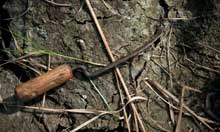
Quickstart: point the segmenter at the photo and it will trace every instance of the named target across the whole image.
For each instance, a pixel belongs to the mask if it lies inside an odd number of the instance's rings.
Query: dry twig
[[[104,34],[98,21],[94,11],[93,10],[93,9],[89,0],[85,0],[87,7],[88,7],[94,21],[100,35],[102,39],[104,45],[109,55],[112,62],[116,61],[115,60],[113,55],[108,45],[109,45]],[[129,100],[131,99],[131,97],[125,82],[121,74],[119,69],[117,68],[115,69],[120,81]],[[140,123],[141,130],[144,132],[145,132],[145,129],[142,121],[141,120],[137,110],[134,104],[132,103],[131,102],[131,106],[134,113],[134,118],[137,118],[139,123]],[[138,128],[135,129],[138,130]]]

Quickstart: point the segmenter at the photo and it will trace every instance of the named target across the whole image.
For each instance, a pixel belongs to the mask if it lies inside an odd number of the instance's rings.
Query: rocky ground
[[[203,0],[197,1],[181,0],[92,0],[91,4],[116,60],[131,53],[152,37],[159,27],[164,27],[164,31],[159,43],[126,63],[127,64],[119,67],[133,100],[143,98],[145,100],[137,100],[133,102],[139,114],[146,131],[159,131],[204,132],[212,130],[218,131],[220,117],[218,113],[219,103],[220,47],[220,2],[216,0]],[[86,4],[84,0],[56,0],[52,1],[46,0],[1,0],[0,5],[0,27],[1,31],[0,36],[1,59],[0,70],[0,96],[3,100],[0,106],[0,131],[30,131],[34,132],[43,131],[71,131],[99,114],[89,114],[66,111],[61,110],[79,109],[111,111],[122,108],[122,102],[129,102],[129,98],[117,80],[114,72],[109,72],[92,80],[79,79],[75,78],[35,99],[25,103],[18,100],[14,97],[15,86],[62,64],[69,64],[74,68],[82,64],[87,66],[92,71],[96,71],[104,65],[111,62]],[[80,128],[80,131],[125,131],[128,127],[124,121],[123,111],[112,114],[104,115]],[[147,83],[146,78],[153,80],[176,97],[177,101],[160,91],[151,83]],[[136,130],[132,108],[128,105],[125,110],[129,118],[131,130]],[[215,95],[211,100],[207,100],[207,96],[211,93]],[[172,108],[166,102],[175,105],[180,111]],[[189,108],[191,112],[183,108],[183,104]],[[183,114],[181,119],[178,113],[182,110]],[[207,103],[212,106],[211,110],[207,108]],[[47,112],[42,108],[50,108]],[[59,108],[60,112],[53,112]],[[212,113],[218,115],[213,118]],[[150,90],[151,85],[155,91]],[[167,100],[165,103],[161,98]]]

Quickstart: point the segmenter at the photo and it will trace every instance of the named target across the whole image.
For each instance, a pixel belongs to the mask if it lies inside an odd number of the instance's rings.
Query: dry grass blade
[[[163,18],[164,20],[173,21],[185,21],[194,20],[198,18],[198,17],[185,18],[183,17],[181,18]]]
[[[109,114],[111,113],[105,112],[104,112],[100,114],[85,122],[74,129],[69,132],[75,132],[79,130],[92,122],[104,115]]]
[[[180,109],[177,122],[175,132],[180,132],[181,123],[182,119],[183,105],[184,101],[185,87],[182,88],[182,89],[180,101]]]
[[[188,58],[185,58],[185,60],[189,61],[189,62],[194,64],[198,67],[208,71],[213,72],[220,74],[220,71],[207,67],[194,62]]]
[[[121,103],[121,104],[123,107],[125,103],[124,102],[124,98],[122,94],[122,92],[120,88],[119,79],[116,72],[114,72],[116,77],[116,82],[120,97]],[[131,131],[130,124],[128,120],[128,116],[125,108],[124,106],[123,109],[124,118],[128,131],[129,132]]]
[[[196,89],[192,87],[184,85],[180,85],[183,87],[188,90],[199,93],[202,93],[202,91],[198,89]]]
[[[92,85],[94,89],[98,94],[101,98],[105,105],[107,106],[108,110],[110,110],[111,112],[112,109],[108,103],[106,99],[102,94],[98,88],[97,87],[92,80],[89,80]]]
[[[48,55],[48,61],[47,70],[48,72],[51,68],[50,69],[51,65],[51,57],[52,56]],[[47,92],[46,91],[43,95],[42,106],[43,108],[45,106],[46,96]],[[42,116],[44,114],[42,111]]]
[[[34,53],[30,53],[25,55],[10,61],[8,61],[4,63],[0,64],[0,67],[7,64],[16,62],[24,59],[27,58],[34,56],[38,56],[40,54]]]
[[[170,103],[168,103],[170,102],[165,99],[155,91],[152,87],[148,82],[144,81],[144,82],[156,95],[163,101],[171,107],[177,110],[179,110],[177,107]],[[169,97],[165,95],[164,95],[167,99]]]
[[[108,8],[109,11],[115,15],[119,15],[120,17],[120,14],[115,10],[107,3],[106,4],[105,0],[102,0],[102,1],[106,8]]]
[[[28,59],[30,60],[24,59],[23,58],[22,62],[26,62],[33,66],[36,66],[45,70],[51,70],[53,69],[51,68],[50,68],[47,66],[43,64],[41,64],[35,61],[31,58]],[[48,68],[49,68],[50,69],[48,69]]]
[[[17,50],[22,51],[21,47],[19,46],[16,39],[15,38],[15,37],[10,28],[9,29],[9,30],[11,34],[14,41],[14,43],[16,47]]]
[[[173,89],[173,78],[171,73],[170,62],[170,57],[171,59],[170,52],[170,45],[172,44],[170,44],[172,32],[172,25],[168,34],[169,35],[168,37],[168,41],[166,47],[166,54],[167,66],[167,70],[169,75],[168,76],[169,80],[168,82],[168,86],[167,88]],[[175,124],[174,112],[172,108],[169,106],[169,108],[170,118],[173,124]],[[172,100],[169,100],[169,103],[172,103]]]
[[[148,118],[162,131],[165,132],[171,132],[171,131],[164,128],[155,120],[153,118],[149,116]]]
[[[138,118],[136,114],[134,112],[133,115],[135,124],[135,128],[136,132],[139,132],[139,127],[137,119]]]
[[[200,120],[203,120],[208,123],[209,123],[220,126],[220,122],[217,122],[203,117],[199,117],[202,119]]]
[[[1,95],[0,96],[0,104],[4,103],[3,102],[3,99]]]
[[[28,106],[18,106],[17,104],[17,108],[18,107],[29,109],[42,111],[46,112],[55,113],[59,113],[68,112],[72,113],[87,114],[94,114],[106,112],[107,111],[98,110],[84,109],[61,109],[47,108],[38,107]]]
[[[197,44],[203,47],[207,48],[216,52],[220,54],[220,51],[219,50],[212,47],[206,44],[207,45],[205,45],[198,43]]]
[[[150,105],[149,100],[150,102],[150,98],[148,98],[148,102],[146,103],[148,103],[147,110],[148,108],[147,113],[149,115],[148,118],[150,120],[154,123],[152,124],[155,124],[161,131],[166,132],[171,132],[171,131],[165,128],[157,121],[152,118],[150,114],[150,110],[148,109]]]
[[[66,7],[72,7],[72,5],[70,4],[65,4],[57,3],[52,0],[43,0],[46,2],[50,4],[55,6]]]
[[[25,64],[26,63],[20,62],[17,63],[20,64],[35,72],[36,74],[41,75],[42,73],[36,69],[30,66]]]
[[[190,128],[188,132],[193,132],[193,128]]]

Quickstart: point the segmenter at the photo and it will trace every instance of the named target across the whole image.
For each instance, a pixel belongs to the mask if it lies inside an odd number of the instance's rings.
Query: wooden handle
[[[60,85],[73,77],[71,66],[64,64],[48,72],[30,80],[24,83],[17,85],[15,91],[17,98],[23,101],[27,101],[32,99],[44,93],[49,90],[54,88]]]

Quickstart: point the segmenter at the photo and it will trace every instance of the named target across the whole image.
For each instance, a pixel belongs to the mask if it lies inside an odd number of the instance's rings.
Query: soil
[[[0,5],[0,46],[1,50],[0,58],[0,101],[3,100],[0,106],[0,128],[2,132],[11,131],[37,132],[41,131],[56,132],[72,130],[95,116],[94,114],[80,114],[68,112],[54,113],[22,107],[25,106],[44,107],[54,109],[70,109],[117,110],[122,107],[119,93],[121,91],[124,97],[124,101],[128,100],[123,90],[119,90],[114,72],[109,72],[92,80],[106,101],[108,106],[103,100],[89,80],[73,78],[60,86],[29,102],[23,102],[18,100],[14,95],[15,86],[48,71],[48,65],[52,69],[62,64],[68,64],[74,68],[80,65],[85,65],[93,72],[102,67],[96,64],[109,64],[111,61],[103,45],[103,43],[88,9],[83,0],[53,0],[57,3],[65,3],[69,6],[57,5],[46,0],[1,0]],[[220,55],[220,2],[217,0],[202,0],[198,1],[184,0],[98,0],[93,0],[91,3],[106,37],[110,47],[116,59],[129,54],[153,36],[159,26],[164,26],[165,28],[163,35],[160,39],[160,43],[126,63],[126,65],[120,66],[120,70],[132,96],[141,96],[149,100],[147,101],[134,101],[145,127],[146,131],[152,131],[156,132],[165,131],[175,131],[179,110],[173,110],[174,118],[175,122],[172,122],[169,106],[165,103],[152,91],[148,87],[144,82],[144,78],[148,78],[156,81],[173,94],[180,99],[183,86],[188,86],[201,92],[186,90],[184,97],[184,103],[188,106],[199,116],[212,120],[215,120],[205,112],[205,102],[206,96],[209,92],[219,91]],[[109,115],[99,118],[80,129],[80,131],[127,131],[123,121],[118,119],[119,115],[123,116],[123,112],[115,115]],[[188,113],[183,115],[180,130],[182,132],[188,131],[201,132],[211,131],[207,127]],[[38,54],[24,59],[17,59],[21,57],[33,53]],[[132,130],[135,130],[134,119],[130,120]],[[219,126],[211,124],[211,126],[217,131]],[[130,108],[126,111],[132,116]],[[172,102],[175,106],[179,107],[179,104]],[[1,65],[6,62],[11,62],[6,64]]]

